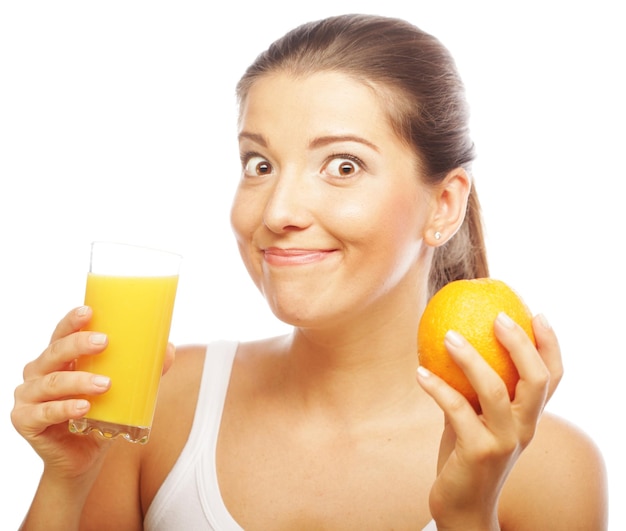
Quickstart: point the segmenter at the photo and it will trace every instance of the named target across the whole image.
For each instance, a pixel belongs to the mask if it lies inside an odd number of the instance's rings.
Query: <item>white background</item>
[[[112,239],[165,247],[185,255],[171,338],[177,344],[223,338],[245,339],[273,334],[284,329],[270,314],[240,264],[228,221],[231,197],[240,172],[235,139],[234,85],[246,66],[266,45],[296,24],[327,15],[359,11],[404,17],[439,37],[451,50],[466,82],[479,157],[473,171],[484,208],[492,275],[508,282],[521,293],[534,311],[546,313],[560,336],[567,373],[549,408],[584,428],[602,449],[609,469],[612,529],[626,529],[623,439],[618,435],[624,412],[625,299],[623,248],[624,244],[625,60],[626,41],[617,2],[474,2],[379,0],[280,3],[271,1],[218,5],[213,2],[172,2],[6,1],[0,4],[0,250],[2,368],[0,386],[1,489],[0,528],[16,529],[32,497],[42,467],[39,459],[11,427],[9,413],[24,364],[42,351],[58,318],[82,301],[90,240]]]

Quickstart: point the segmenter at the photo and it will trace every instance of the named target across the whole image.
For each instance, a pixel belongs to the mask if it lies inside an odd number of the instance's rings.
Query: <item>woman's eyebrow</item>
[[[354,142],[363,144],[377,152],[380,152],[377,146],[364,138],[356,135],[324,135],[326,136],[317,137],[311,140],[309,144],[310,148],[317,148],[326,146],[330,144],[341,142]]]
[[[353,142],[360,143],[367,146],[377,152],[380,152],[376,145],[361,136],[351,135],[326,135],[314,138],[310,141],[309,146],[312,149],[323,147],[334,143],[345,142]],[[260,134],[243,131],[238,136],[238,140],[246,139],[250,140],[264,147],[268,147],[268,143],[263,135]]]
[[[238,136],[239,142],[243,139],[248,139],[264,147],[268,147],[268,143],[265,139],[262,134],[250,133],[243,130]]]

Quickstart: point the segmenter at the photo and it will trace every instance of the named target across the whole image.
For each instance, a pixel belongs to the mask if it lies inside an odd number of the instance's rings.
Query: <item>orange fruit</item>
[[[504,312],[522,327],[535,344],[532,326],[532,315],[525,303],[514,290],[502,281],[488,278],[452,281],[435,293],[428,303],[420,320],[418,331],[418,355],[420,364],[443,379],[455,389],[465,396],[478,412],[480,408],[477,394],[462,371],[450,356],[444,344],[444,336],[449,329],[459,333],[474,347],[505,382],[510,398],[513,399],[516,385],[519,379],[519,374],[508,352],[497,340],[494,330],[494,322],[499,312]]]

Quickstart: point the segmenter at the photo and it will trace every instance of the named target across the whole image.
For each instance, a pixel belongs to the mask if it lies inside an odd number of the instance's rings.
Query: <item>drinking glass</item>
[[[75,370],[110,376],[111,388],[102,395],[85,397],[92,405],[85,417],[70,420],[69,428],[71,432],[84,434],[94,431],[106,438],[122,437],[129,441],[145,444],[149,437],[170,329],[178,281],[181,258],[178,254],[157,249],[113,242],[92,242],[91,257],[85,295],[85,305],[90,306],[93,312],[92,319],[84,329],[106,333],[108,337],[108,345],[101,354],[80,356],[77,360]]]

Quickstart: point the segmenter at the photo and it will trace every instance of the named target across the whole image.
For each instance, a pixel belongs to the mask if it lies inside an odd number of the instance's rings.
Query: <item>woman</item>
[[[251,65],[237,86],[240,105],[239,138],[243,174],[232,206],[232,224],[244,264],[276,316],[294,326],[290,335],[245,343],[224,342],[179,348],[175,362],[163,377],[151,438],[146,447],[68,433],[67,420],[86,413],[89,405],[70,396],[104,394],[112,383],[105,377],[70,370],[78,355],[95,355],[106,349],[106,337],[81,331],[91,316],[90,308],[75,309],[59,322],[48,348],[26,367],[11,419],[44,461],[44,472],[23,529],[423,529],[605,529],[606,498],[603,460],[586,436],[562,420],[542,412],[562,375],[560,352],[554,332],[541,315],[533,319],[537,347],[503,314],[493,323],[497,335],[514,359],[522,378],[511,403],[501,381],[462,337],[449,332],[445,344],[479,393],[482,411],[480,415],[455,391],[417,364],[415,335],[419,318],[431,293],[453,279],[488,276],[478,203],[469,172],[474,153],[462,85],[450,56],[437,40],[403,21],[373,16],[343,16],[303,25],[276,42]]]

